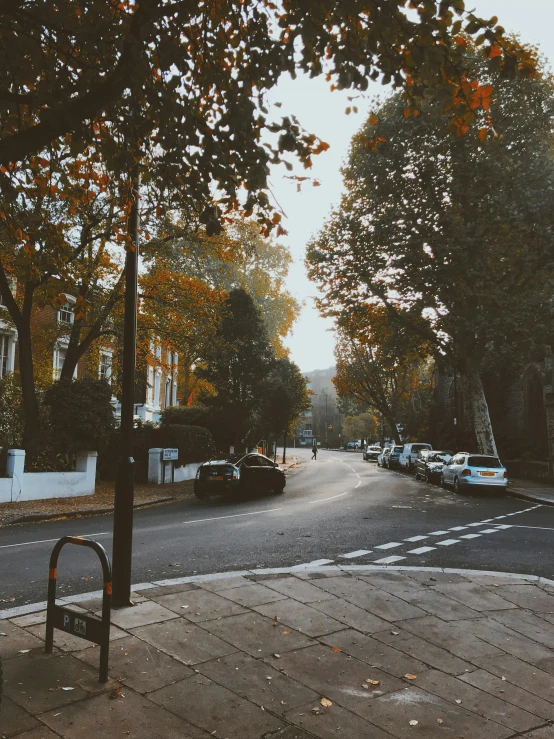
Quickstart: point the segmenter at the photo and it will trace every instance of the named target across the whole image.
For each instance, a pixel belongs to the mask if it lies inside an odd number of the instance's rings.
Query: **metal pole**
[[[326,391],[325,395],[326,405],[325,422],[326,430],[325,439],[326,447],[328,450],[328,395]]]
[[[134,407],[138,291],[139,229],[139,179],[136,169],[132,178],[133,200],[128,223],[128,233],[132,244],[127,247],[125,267],[125,302],[123,348],[122,379],[121,422],[120,428],[121,450],[117,469],[114,502],[113,555],[113,607],[123,607],[133,605],[130,597],[131,589],[133,513],[135,462],[133,456]]]

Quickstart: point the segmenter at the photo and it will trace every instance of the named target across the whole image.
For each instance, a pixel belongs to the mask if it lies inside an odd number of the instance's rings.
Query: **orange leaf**
[[[467,46],[467,42],[463,37],[459,36],[455,36],[454,39],[455,43],[459,46]]]
[[[488,129],[486,128],[481,128],[478,133],[478,137],[481,142],[483,142],[486,140],[488,133]]]
[[[332,647],[331,650],[333,652],[340,653],[341,651],[341,649],[337,647]]]
[[[502,56],[502,51],[500,47],[496,45],[493,45],[490,50],[489,57],[491,59],[493,59],[497,57]]]
[[[372,125],[376,125],[378,122],[378,118],[377,116],[372,114],[369,119],[370,124]]]

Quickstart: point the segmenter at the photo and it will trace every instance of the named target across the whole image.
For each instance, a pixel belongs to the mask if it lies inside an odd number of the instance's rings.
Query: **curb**
[[[515,489],[511,490],[508,487],[508,492],[509,496],[517,499],[521,499],[541,504],[541,505],[554,506],[554,499],[550,498],[546,498],[536,495]]]
[[[535,584],[540,587],[547,586],[554,587],[554,580],[534,575],[504,572],[455,568],[395,566],[391,565],[332,565],[314,566],[310,564],[306,564],[285,568],[263,568],[252,570],[242,570],[191,576],[148,582],[138,583],[131,586],[131,592],[140,592],[154,588],[179,585],[183,584],[209,582],[220,579],[228,579],[238,577],[253,577],[263,575],[279,575],[309,573],[346,573],[361,574],[371,572],[419,572],[453,574],[464,576],[485,576],[524,580]],[[43,610],[47,607],[47,602],[38,602],[8,609],[0,610],[0,619],[9,619]],[[72,596],[67,596],[57,599],[64,604],[75,604],[83,601],[102,596],[103,591],[93,591]]]
[[[4,522],[0,527],[18,524],[51,520],[56,519],[66,519],[84,516],[100,515],[113,512],[115,508],[111,507],[92,509],[83,509],[75,511],[54,513],[52,514],[32,514],[15,517]],[[137,504],[133,506],[133,510],[160,504],[175,501],[175,497],[172,496],[152,501]]]

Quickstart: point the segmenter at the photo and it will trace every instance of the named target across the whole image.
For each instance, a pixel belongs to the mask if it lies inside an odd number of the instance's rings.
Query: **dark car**
[[[404,447],[399,445],[394,445],[396,446],[392,447],[390,452],[384,460],[384,466],[388,469],[399,468],[399,459]]]
[[[423,479],[427,482],[438,481],[440,480],[443,467],[453,456],[452,451],[422,450],[419,455],[415,467],[415,475],[416,479]]]
[[[202,464],[199,468],[194,483],[194,493],[198,499],[205,499],[211,495],[225,495],[233,491],[242,490],[253,492],[282,492],[286,484],[286,479],[282,470],[268,458],[261,454],[253,453],[244,456],[237,461],[231,461],[227,459],[211,460]]]

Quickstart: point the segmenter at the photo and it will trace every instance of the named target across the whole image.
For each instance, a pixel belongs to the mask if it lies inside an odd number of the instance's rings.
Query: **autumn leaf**
[[[337,647],[332,647],[331,650],[332,652],[339,653],[341,652],[341,649]]]
[[[486,128],[481,128],[478,133],[478,137],[481,142],[484,142],[487,138],[488,133],[488,129]]]
[[[407,673],[403,676],[407,679],[410,680],[415,680],[417,677],[417,675],[411,673]]]
[[[489,57],[491,59],[493,59],[497,57],[502,56],[502,50],[498,45],[494,45],[490,48]]]
[[[324,697],[323,696],[320,700],[320,704],[325,707],[330,707],[333,705],[331,701],[328,699]]]

